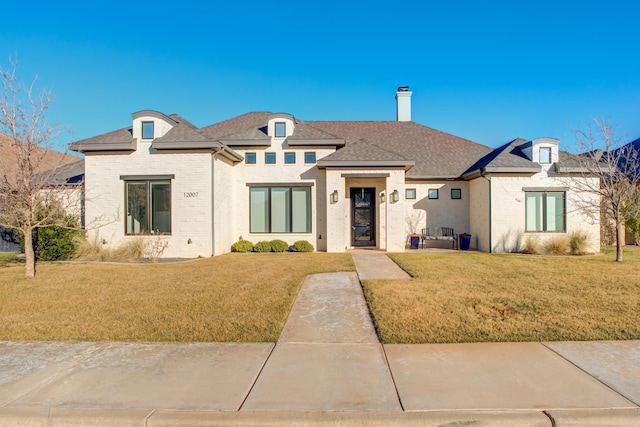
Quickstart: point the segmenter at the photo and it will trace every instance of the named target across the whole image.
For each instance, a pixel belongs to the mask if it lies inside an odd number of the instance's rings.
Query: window
[[[552,153],[552,148],[550,147],[541,147],[539,150],[539,163],[542,164],[549,164],[551,163]]]
[[[405,190],[405,198],[408,199],[416,199],[416,189],[414,188],[408,188],[406,189]]]
[[[526,225],[525,230],[528,232],[564,232],[565,228],[565,192],[543,191],[531,191],[525,193],[526,197]]]
[[[311,187],[251,187],[250,192],[250,233],[311,233]]]
[[[294,164],[296,163],[296,159],[295,152],[285,152],[284,155],[285,164]]]
[[[154,122],[142,122],[142,139],[153,139],[154,137]]]
[[[314,152],[305,152],[305,163],[316,163],[316,153]]]
[[[439,197],[439,193],[438,189],[429,189],[428,192],[428,199],[438,199]]]
[[[276,123],[275,124],[275,137],[285,137],[286,135],[286,123],[282,122],[278,122]]]
[[[276,154],[274,153],[265,153],[265,164],[275,164],[276,162]]]
[[[461,199],[461,189],[452,188],[451,191],[451,199]]]
[[[248,164],[256,164],[256,153],[252,153],[246,153],[245,156],[245,163]]]
[[[171,234],[171,184],[169,180],[142,180],[140,181],[125,181],[126,201],[126,235],[152,234]]]

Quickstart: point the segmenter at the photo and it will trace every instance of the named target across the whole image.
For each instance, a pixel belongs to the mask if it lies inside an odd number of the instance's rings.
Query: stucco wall
[[[162,237],[169,243],[163,257],[187,257],[208,256],[212,255],[211,186],[211,154],[207,152],[187,152],[159,153],[150,148],[151,142],[139,142],[137,152],[111,154],[87,153],[85,157],[85,198],[86,224],[90,239],[99,235],[99,240],[106,239],[107,245],[116,246],[141,236],[125,236],[125,182],[120,179],[120,175],[176,175],[171,182],[171,235]]]

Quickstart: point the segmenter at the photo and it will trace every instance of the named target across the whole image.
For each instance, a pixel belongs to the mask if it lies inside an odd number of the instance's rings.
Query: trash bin
[[[459,235],[460,247],[461,250],[469,250],[471,241],[471,235],[469,234],[464,233]]]
[[[410,235],[410,249],[418,249],[419,247],[419,245],[420,235]]]

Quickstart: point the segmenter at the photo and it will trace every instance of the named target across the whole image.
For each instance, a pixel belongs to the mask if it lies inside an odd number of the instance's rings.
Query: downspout
[[[215,218],[215,170],[215,162],[217,159],[217,155],[226,151],[226,146],[222,146],[222,148],[217,150],[218,151],[213,152],[212,157],[213,158],[212,165],[211,190],[211,196],[212,204],[211,208],[212,230],[212,256],[216,256],[216,241]]]
[[[489,253],[493,253],[492,248],[493,248],[492,243],[492,193],[491,179],[485,176],[484,171],[485,170],[481,170],[480,172],[480,176],[486,180],[488,181],[489,189]]]

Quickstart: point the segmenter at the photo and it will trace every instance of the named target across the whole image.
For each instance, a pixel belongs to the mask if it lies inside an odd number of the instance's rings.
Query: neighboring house
[[[0,132],[0,180],[4,181],[6,179],[9,185],[15,185],[20,179],[20,173],[18,163],[18,151],[11,143],[11,138]],[[32,164],[38,165],[36,171],[48,176],[46,172],[55,169],[56,171],[65,169],[68,165],[73,163],[82,162],[78,157],[45,148],[37,148],[32,154]],[[0,252],[9,251],[19,251],[20,247],[16,242],[14,231],[0,226]]]
[[[85,221],[104,225],[94,231],[108,244],[115,245],[140,236],[162,236],[169,244],[163,256],[178,257],[210,256],[229,252],[232,244],[241,238],[252,241],[282,239],[290,244],[301,239],[310,241],[318,251],[339,252],[359,246],[404,252],[408,233],[426,228],[453,227],[456,233],[472,233],[472,247],[482,251],[516,251],[524,235],[532,235],[544,239],[580,230],[588,232],[591,249],[599,250],[599,228],[573,208],[575,196],[565,178],[572,171],[559,162],[558,139],[542,138],[529,141],[520,138],[495,149],[411,122],[411,92],[404,86],[396,92],[397,121],[305,121],[284,113],[252,112],[199,129],[181,117],[147,110],[134,113],[132,126],[70,144],[70,149],[85,154]]]

